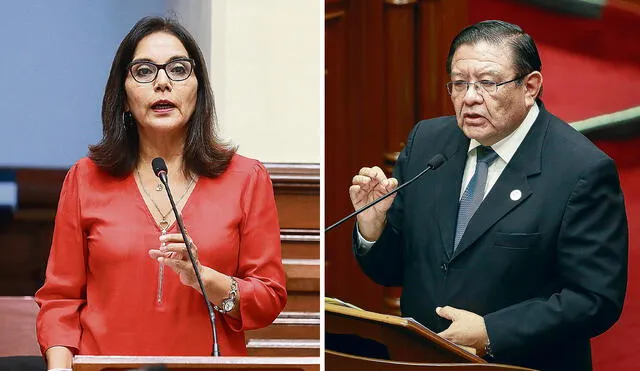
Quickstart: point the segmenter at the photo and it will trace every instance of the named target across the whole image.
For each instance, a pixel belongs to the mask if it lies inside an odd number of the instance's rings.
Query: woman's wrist
[[[64,346],[53,346],[47,349],[45,353],[46,359],[47,360],[48,370],[54,370],[58,369],[65,370],[70,370],[72,366],[73,354],[71,350]]]
[[[213,302],[217,302],[226,296],[229,289],[230,281],[230,277],[209,267],[203,266],[202,277],[204,286],[207,292],[209,299]],[[194,284],[197,286],[197,282]]]
[[[220,308],[223,304],[223,301],[230,297],[230,292],[233,291],[233,286],[235,286],[235,292],[234,305],[232,310],[225,313],[235,318],[238,316],[238,309],[240,300],[237,282],[237,279],[230,275],[227,275],[210,268],[203,266],[203,279],[208,298],[212,304]],[[235,285],[231,284],[235,281]]]

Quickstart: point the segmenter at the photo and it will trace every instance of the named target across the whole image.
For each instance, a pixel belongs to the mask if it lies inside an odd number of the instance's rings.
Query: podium
[[[77,371],[105,371],[128,370],[169,370],[173,371],[192,370],[208,370],[263,371],[320,371],[320,357],[314,357],[145,357],[139,356],[135,357],[125,356],[75,356],[72,370]]]
[[[413,319],[381,314],[325,302],[325,365],[327,371],[350,371],[355,370],[380,371],[401,370],[405,371],[434,369],[451,371],[456,370],[480,370],[484,371],[531,370],[526,368],[488,363],[483,359],[446,340]]]

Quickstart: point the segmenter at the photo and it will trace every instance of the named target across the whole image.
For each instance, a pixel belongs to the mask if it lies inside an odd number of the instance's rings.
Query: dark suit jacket
[[[620,316],[626,291],[628,234],[624,203],[614,162],[577,131],[545,110],[540,103],[540,114],[519,148],[471,220],[456,251],[452,254],[458,204],[469,141],[457,126],[454,116],[422,121],[415,126],[398,160],[394,174],[401,184],[425,168],[426,162],[440,152],[448,161],[399,193],[388,213],[388,220],[382,235],[367,254],[357,257],[364,272],[376,282],[388,286],[402,286],[401,308],[403,315],[412,317],[436,332],[446,329],[451,323],[435,315],[435,307],[448,305],[476,313],[484,317],[496,362],[526,366],[543,370],[591,370],[590,338],[606,331]],[[521,190],[522,197],[515,201],[509,196],[513,190]]]

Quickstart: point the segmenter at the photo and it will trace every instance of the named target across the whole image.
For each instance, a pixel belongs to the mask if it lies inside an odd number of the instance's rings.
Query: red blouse
[[[70,169],[65,179],[60,197],[45,283],[34,297],[41,308],[37,320],[37,335],[43,354],[49,347],[60,345],[72,348],[77,355],[211,355],[212,337],[206,306],[200,293],[180,283],[178,275],[167,266],[160,275],[159,263],[148,256],[148,250],[158,247],[161,232],[144,202],[132,175],[122,179],[115,178],[100,170],[91,160],[83,158]],[[269,325],[283,309],[286,302],[285,278],[282,265],[278,221],[272,185],[266,169],[257,161],[235,154],[227,170],[217,178],[200,177],[182,210],[185,227],[198,248],[198,254],[201,264],[237,278],[240,301],[240,321],[217,312],[216,323],[221,356],[246,355],[244,331]],[[180,233],[175,222],[166,233]]]

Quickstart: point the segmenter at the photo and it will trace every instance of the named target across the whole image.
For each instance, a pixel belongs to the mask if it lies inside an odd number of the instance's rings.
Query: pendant
[[[163,190],[163,186],[162,183],[158,183],[155,188],[155,190],[159,192]]]
[[[169,227],[169,223],[165,220],[163,220],[158,223],[163,232],[167,231],[165,230]]]

